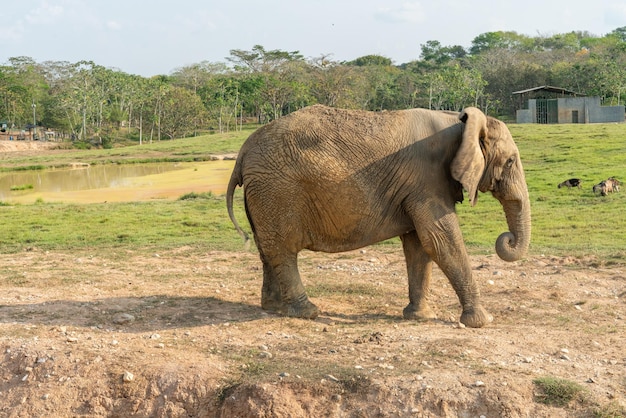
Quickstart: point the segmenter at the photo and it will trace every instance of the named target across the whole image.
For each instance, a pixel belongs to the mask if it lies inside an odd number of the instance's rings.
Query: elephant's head
[[[515,261],[524,256],[528,249],[531,233],[531,221],[529,197],[524,172],[517,147],[506,125],[495,118],[486,117],[479,109],[469,107],[463,110],[460,117],[465,126],[461,145],[452,163],[451,170],[453,176],[468,192],[471,205],[476,203],[478,189],[482,192],[490,191],[494,197],[500,201],[503,207],[510,232],[501,233],[496,242],[496,251],[500,258],[506,261]]]

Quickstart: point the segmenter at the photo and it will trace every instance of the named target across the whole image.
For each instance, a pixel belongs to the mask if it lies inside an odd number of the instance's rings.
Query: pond
[[[0,201],[11,203],[33,203],[38,200],[46,202],[88,203],[123,201],[143,201],[157,199],[176,199],[187,193],[193,192],[198,193],[211,192],[215,194],[224,194],[235,162],[231,160],[214,161],[193,163],[164,163],[105,165],[90,166],[77,164],[71,168],[0,173]]]

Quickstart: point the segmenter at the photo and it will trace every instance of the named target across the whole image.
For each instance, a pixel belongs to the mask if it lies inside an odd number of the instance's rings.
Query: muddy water
[[[39,199],[47,202],[89,203],[121,201],[142,201],[156,199],[176,199],[182,195],[190,192],[201,193],[210,191],[216,194],[224,194],[232,170],[234,166],[233,160],[193,163],[171,163],[93,166],[86,167],[78,166],[72,169],[33,171],[0,173],[0,201],[11,203],[33,203]],[[12,187],[24,190],[11,190]]]

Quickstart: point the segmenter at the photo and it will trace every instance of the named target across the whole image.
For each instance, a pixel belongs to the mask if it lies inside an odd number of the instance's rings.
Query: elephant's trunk
[[[530,204],[528,198],[521,200],[509,200],[501,202],[505,213],[510,232],[501,233],[496,242],[496,252],[501,259],[508,262],[517,261],[526,254],[529,246],[531,234],[531,225]]]

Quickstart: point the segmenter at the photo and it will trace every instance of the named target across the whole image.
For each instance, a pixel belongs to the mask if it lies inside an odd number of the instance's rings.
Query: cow
[[[621,184],[622,183],[613,176],[605,180],[605,181],[614,192],[619,192],[619,187]]]
[[[593,186],[593,190],[594,194],[598,194],[598,193],[602,196],[606,196],[608,193],[619,192],[619,187],[621,183],[615,177],[611,177],[606,180],[604,180],[597,184]]]
[[[594,185],[592,189],[594,194],[599,194],[602,196],[606,196],[608,192],[607,189],[607,185],[605,181],[603,181],[599,183],[595,185]]]
[[[567,187],[568,189],[574,187],[576,187],[580,189],[583,181],[577,178],[572,178],[567,180],[566,180],[558,184],[558,188]]]

